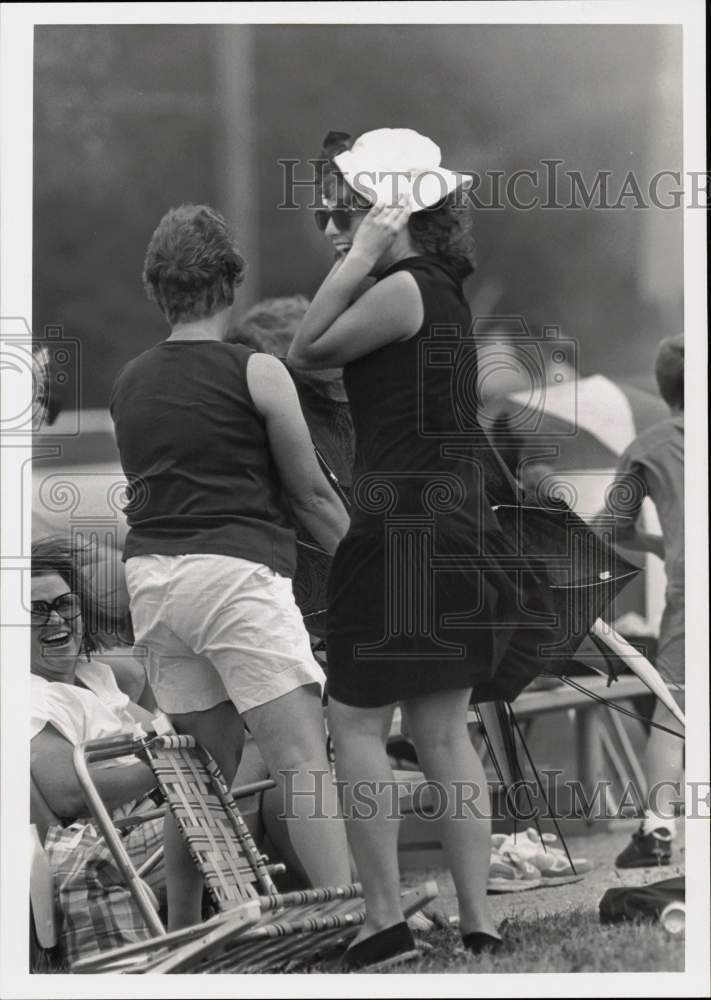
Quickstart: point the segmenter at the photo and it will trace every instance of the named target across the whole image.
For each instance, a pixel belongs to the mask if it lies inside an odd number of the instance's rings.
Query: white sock
[[[668,829],[673,838],[676,833],[676,822],[674,818],[670,817],[660,817],[647,809],[642,825],[642,830],[644,834],[648,834],[662,827]]]

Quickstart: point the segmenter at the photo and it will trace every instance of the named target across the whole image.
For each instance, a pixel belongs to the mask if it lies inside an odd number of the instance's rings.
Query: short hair
[[[456,189],[436,204],[411,214],[408,221],[408,227],[413,243],[420,253],[438,258],[448,265],[462,279],[475,271],[475,242],[473,234],[473,213],[471,200],[462,190]],[[321,196],[347,207],[369,210],[371,206],[369,201],[350,187],[334,161],[334,157],[351,148],[353,140],[347,133],[331,132],[326,138],[318,159],[314,161],[316,165],[316,182]]]
[[[291,296],[267,298],[250,308],[228,332],[225,338],[227,342],[243,344],[260,352],[276,354],[278,357],[285,358],[295,334],[309,307],[309,300],[302,294]]]
[[[655,366],[655,374],[660,394],[667,405],[683,409],[684,405],[684,340],[683,333],[663,340],[660,344],[657,352]]]
[[[185,204],[166,212],[151,237],[146,253],[143,272],[143,283],[149,299],[155,301],[171,325],[204,319],[233,304],[235,289],[243,282],[246,264],[222,216],[209,206]]]
[[[33,541],[31,547],[31,576],[57,574],[64,580],[69,590],[79,596],[84,632],[82,649],[86,652],[94,652],[117,644],[118,622],[108,620],[105,606],[97,600],[90,582],[91,561],[94,550],[90,545],[83,546],[73,543],[69,536],[55,535]]]

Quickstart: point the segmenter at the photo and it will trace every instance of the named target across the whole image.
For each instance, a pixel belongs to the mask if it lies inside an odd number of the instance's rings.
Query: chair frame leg
[[[164,936],[166,931],[154,907],[153,901],[130,858],[119,835],[114,827],[109,813],[100,796],[90,775],[84,748],[81,744],[75,747],[73,758],[75,771],[91,813],[109,847],[148,928],[153,936]]]

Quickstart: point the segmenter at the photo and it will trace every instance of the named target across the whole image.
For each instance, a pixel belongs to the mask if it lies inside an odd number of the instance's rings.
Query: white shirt
[[[39,734],[47,723],[51,723],[73,746],[86,741],[134,731],[135,720],[128,708],[130,698],[119,689],[112,670],[108,665],[96,661],[80,662],[75,675],[86,687],[47,680],[34,674],[31,675],[31,738]]]

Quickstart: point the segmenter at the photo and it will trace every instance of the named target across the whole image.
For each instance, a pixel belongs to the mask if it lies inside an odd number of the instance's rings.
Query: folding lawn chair
[[[46,966],[65,961],[65,914],[58,909],[57,893],[58,875],[63,879],[67,876],[66,862],[71,864],[70,856],[65,853],[65,841],[48,835],[51,828],[67,827],[68,823],[53,812],[31,773],[30,778],[30,970],[35,972],[52,971]],[[120,841],[119,832],[164,817],[166,807],[154,808],[154,802],[147,796],[135,804],[131,812],[113,821],[112,833]],[[142,880],[162,861],[163,850],[161,845],[136,869],[136,875]],[[142,889],[151,906],[151,915],[154,916],[157,905],[148,887],[142,884]],[[60,872],[56,868],[57,858],[56,849],[59,843]],[[71,826],[69,832],[75,837],[75,827]],[[82,847],[86,848],[86,841],[82,839]],[[52,847],[47,846],[51,839]]]
[[[268,858],[260,853],[212,756],[191,737],[168,734],[141,738],[129,735],[88,742],[75,748],[74,760],[76,772],[94,819],[109,844],[149,928],[156,934],[150,940],[84,959],[72,965],[72,972],[126,972],[137,973],[190,972],[251,972],[280,970],[298,958],[299,965],[352,938],[366,917],[359,884],[279,893],[272,879],[284,866],[269,864]],[[149,763],[219,914],[201,925],[167,934],[94,786],[88,767],[92,762],[133,755]],[[403,895],[403,911],[407,918],[437,896],[437,883],[429,882]],[[273,783],[264,781],[238,790],[245,796]]]

